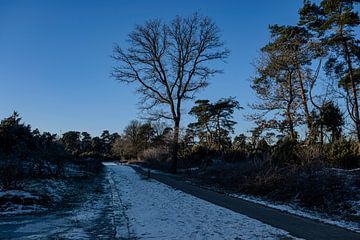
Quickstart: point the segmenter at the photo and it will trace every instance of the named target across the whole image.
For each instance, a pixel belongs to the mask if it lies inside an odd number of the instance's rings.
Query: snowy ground
[[[312,211],[301,207],[295,203],[286,203],[272,202],[268,200],[253,196],[239,193],[240,194],[227,194],[227,195],[245,200],[259,204],[293,214],[299,216],[320,221],[329,224],[337,226],[354,231],[360,233],[360,200],[350,202],[353,211],[352,215],[356,217],[357,221],[353,221],[345,220],[345,217],[336,216],[332,216],[324,213]],[[334,168],[326,169],[328,171],[335,172],[339,176],[340,176],[346,181],[352,181],[352,178],[357,174],[358,176],[360,172],[360,168],[350,170]],[[360,194],[357,188],[354,187],[354,192],[358,192],[358,199],[360,199]]]
[[[176,190],[154,180],[149,180],[137,174],[131,167],[112,164],[106,164],[107,171],[109,171],[112,182],[117,191],[123,209],[126,216],[126,225],[129,232],[129,237],[139,239],[244,239],[294,239],[286,232],[240,214],[213,204]],[[122,228],[123,232],[127,228]]]
[[[38,179],[36,180],[29,180],[21,184],[20,189],[14,190],[0,190],[0,216],[7,216],[21,214],[37,213],[46,211],[52,205],[54,205],[62,200],[61,194],[67,189],[64,182],[60,180],[48,179]]]
[[[262,205],[282,211],[290,213],[299,216],[320,221],[329,224],[337,226],[354,231],[360,233],[360,222],[355,222],[347,221],[340,219],[332,218],[328,215],[308,210],[300,207],[296,205],[275,203],[258,198],[253,196],[241,194],[227,194],[230,196],[235,197]],[[358,202],[355,204],[359,204]]]
[[[74,181],[78,182],[76,179],[86,178],[90,173],[82,170],[78,165],[72,164],[66,164],[64,168],[66,178],[32,178],[19,181],[14,189],[3,189],[0,185],[0,217],[5,216],[10,216],[28,214],[32,213],[37,214],[44,212],[60,204],[64,195],[70,190],[69,185],[73,185]]]
[[[53,239],[114,239],[115,235],[115,228],[113,224],[114,206],[111,201],[112,194],[109,185],[108,179],[102,176],[76,183],[64,197],[64,205],[60,205],[55,209],[51,209],[26,215],[15,215],[0,216],[0,239],[12,239],[21,240],[34,239],[38,240]],[[17,191],[9,192],[2,194],[11,194],[17,196],[24,195],[29,198],[33,197],[29,193]],[[20,213],[27,213],[23,211]]]
[[[74,184],[74,189],[68,193],[68,197],[64,196],[64,205],[54,210],[43,211],[39,214],[0,216],[0,239],[160,239],[291,239],[295,239],[286,232],[227,209],[223,208],[174,189],[154,180],[149,180],[139,175],[130,167],[107,162],[104,174],[91,180],[87,180]],[[8,191],[0,194],[1,195],[20,196],[24,199],[37,200],[38,196],[24,191]]]

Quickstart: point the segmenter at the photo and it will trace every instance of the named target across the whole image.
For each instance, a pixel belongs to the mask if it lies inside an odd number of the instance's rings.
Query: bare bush
[[[302,146],[297,149],[296,154],[300,164],[303,165],[310,165],[323,163],[324,159],[324,155],[322,149],[320,145],[310,145],[306,146]]]
[[[170,169],[171,164],[170,159],[170,154],[168,149],[164,148],[151,148],[144,150],[140,155],[139,153],[138,158],[144,166],[151,168],[158,169],[166,171],[169,171]]]

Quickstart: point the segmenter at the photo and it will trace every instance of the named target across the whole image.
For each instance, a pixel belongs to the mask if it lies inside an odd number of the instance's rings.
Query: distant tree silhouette
[[[86,132],[82,132],[81,135],[82,139],[81,137],[81,152],[90,152],[92,151],[91,142],[92,139],[90,134]]]
[[[65,132],[62,137],[61,140],[64,145],[66,150],[70,152],[70,153],[74,155],[78,155],[80,152],[80,147],[81,143],[80,136],[80,132],[76,131],[67,131],[69,132]]]

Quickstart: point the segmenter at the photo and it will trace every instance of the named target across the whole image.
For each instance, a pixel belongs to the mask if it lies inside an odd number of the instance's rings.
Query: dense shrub
[[[166,171],[170,170],[171,163],[170,162],[170,157],[169,150],[166,148],[151,148],[144,150],[138,157],[142,164],[146,167],[162,170]]]
[[[245,150],[230,150],[225,152],[222,157],[226,162],[236,162],[241,161],[246,159],[248,154],[247,153]]]
[[[76,132],[69,132],[64,139],[59,139],[56,134],[52,134],[47,132],[40,133],[38,129],[32,130],[30,125],[25,125],[17,113],[14,113],[13,115],[5,119],[0,122],[0,187],[5,188],[16,188],[20,182],[24,182],[28,179],[41,178],[54,178],[65,177],[65,164],[78,164],[83,170],[90,171],[100,169],[99,163],[104,158],[102,157],[105,153],[97,151],[84,152],[82,146],[85,142],[78,139],[79,134]]]
[[[292,139],[289,137],[285,137],[277,143],[276,147],[275,147],[271,157],[272,157],[272,159],[273,163],[282,165],[285,164],[289,164],[298,162],[299,159],[297,153],[297,147],[298,143],[296,140]]]
[[[21,162],[16,159],[2,159],[0,163],[0,175],[1,177],[0,182],[1,184],[0,189],[3,188],[7,189],[8,188],[17,188],[18,182],[22,180],[24,177],[24,170],[22,165]]]
[[[331,165],[336,166],[347,168],[351,168],[358,167],[360,163],[359,146],[358,144],[350,140],[347,140],[343,138],[339,138],[341,139],[337,140],[330,144],[326,145],[325,149],[326,157],[327,160]]]
[[[323,165],[324,163],[325,157],[322,148],[319,144],[314,144],[312,145],[306,145],[298,146],[296,149],[296,153],[298,161],[299,161],[298,164],[303,165],[311,165],[309,166],[316,165]]]
[[[345,171],[333,169],[325,168],[321,162],[308,163],[302,165],[298,164],[276,165],[265,162],[260,165],[254,161],[248,159],[244,161],[236,163],[225,163],[216,165],[212,165],[205,169],[201,169],[194,173],[188,173],[195,179],[192,181],[199,181],[203,184],[233,192],[239,192],[269,199],[275,201],[296,203],[299,205],[310,209],[333,213],[351,212],[351,201],[356,201],[356,196],[357,192],[353,189],[360,186],[360,179],[355,173],[353,178]],[[317,147],[311,151],[318,152]]]
[[[103,166],[101,159],[102,158],[88,158],[86,159],[81,159],[76,162],[77,166],[81,167],[80,168],[87,176],[91,176],[96,175],[102,172]]]
[[[239,191],[264,197],[277,201],[284,201],[289,202],[294,201],[302,206],[313,209],[320,209],[327,212],[332,212],[345,210],[350,207],[347,203],[348,200],[354,197],[352,186],[347,184],[346,180],[341,176],[333,172],[328,171],[315,167],[311,168],[292,165],[284,168],[271,168],[243,177],[243,181],[239,186]]]
[[[257,195],[261,196],[265,196],[271,193],[276,189],[284,187],[285,178],[283,174],[280,174],[279,169],[275,167],[276,168],[266,168],[260,169],[256,172],[252,171],[242,176],[240,176],[241,180],[238,186],[239,190],[245,193]],[[286,197],[283,194],[282,197]]]
[[[230,163],[222,161],[211,165],[206,168],[201,168],[195,173],[194,177],[199,179],[205,183],[213,185],[218,186],[236,191],[242,182],[242,177],[251,175],[252,172],[258,172],[264,167],[265,163],[262,165],[257,164],[254,160],[247,159],[238,162]]]
[[[182,157],[182,159],[186,159],[188,162],[192,162],[194,164],[203,164],[209,162],[214,156],[214,151],[211,150],[204,146],[200,145],[196,145],[192,147],[190,152]]]

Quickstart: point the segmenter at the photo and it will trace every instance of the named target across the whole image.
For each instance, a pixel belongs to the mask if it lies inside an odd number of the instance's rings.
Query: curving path
[[[297,216],[268,207],[229,196],[196,186],[184,181],[180,178],[169,174],[155,173],[151,172],[151,178],[155,179],[172,187],[212,203],[226,208],[238,213],[240,213],[257,220],[288,232],[293,236],[304,239],[325,240],[360,240],[360,234],[336,226]],[[138,172],[146,175],[147,173],[137,166],[131,166]]]
[[[240,240],[255,239],[268,240],[283,239],[295,239],[288,232],[274,227],[257,220],[203,200],[168,186],[153,179],[148,179],[137,172],[129,166],[121,165],[107,165],[106,169],[110,173],[122,204],[121,204],[128,221],[129,231],[129,238],[166,240],[171,239],[204,239],[208,240],[227,239],[236,239]]]

